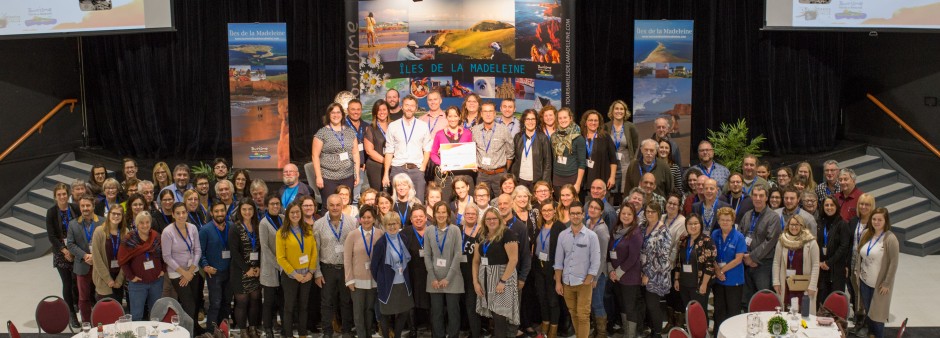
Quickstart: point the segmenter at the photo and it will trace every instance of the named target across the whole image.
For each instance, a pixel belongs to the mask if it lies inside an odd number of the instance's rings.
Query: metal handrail
[[[76,99],[64,99],[56,107],[51,110],[39,121],[35,124],[0,155],[0,162],[23,143],[28,138],[37,131],[41,132],[44,124],[66,105],[70,105],[70,112],[74,112],[75,105],[79,101]]]
[[[901,118],[888,108],[879,100],[875,97],[871,93],[866,94],[869,99],[890,117],[896,121],[899,125],[916,139],[936,156],[940,159],[940,151],[918,133],[905,122]]]

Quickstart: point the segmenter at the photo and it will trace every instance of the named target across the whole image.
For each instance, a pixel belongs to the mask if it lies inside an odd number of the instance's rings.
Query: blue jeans
[[[869,311],[875,290],[860,279],[859,281],[859,285],[862,301],[866,310],[866,314],[871,312]],[[873,335],[877,338],[884,338],[884,328],[885,324],[880,322],[873,321],[870,317],[866,316],[866,322],[868,326],[870,335]]]
[[[773,261],[772,258],[758,262],[758,267],[754,268],[745,266],[745,283],[744,294],[742,298],[742,305],[746,312],[751,298],[756,292],[764,289],[773,290],[772,285],[772,269]]]
[[[350,203],[355,205],[359,205],[359,198],[363,187],[368,188],[369,184],[367,176],[364,169],[359,171],[359,175],[360,179],[358,184],[354,186],[351,198],[354,199]],[[378,190],[380,189],[375,189]]]
[[[205,279],[208,285],[209,299],[209,306],[207,312],[207,322],[216,325],[229,316],[231,312],[231,302],[233,295],[230,285],[230,276],[229,271],[218,271],[215,275]]]
[[[595,317],[606,317],[607,315],[604,303],[604,297],[606,288],[606,284],[608,279],[606,274],[601,274],[595,278],[596,283],[596,287],[592,290],[591,309]]]
[[[128,296],[130,303],[130,310],[133,321],[144,321],[149,319],[143,318],[146,309],[151,309],[158,298],[162,297],[163,285],[163,277],[161,277],[150,283],[134,282],[128,282]]]

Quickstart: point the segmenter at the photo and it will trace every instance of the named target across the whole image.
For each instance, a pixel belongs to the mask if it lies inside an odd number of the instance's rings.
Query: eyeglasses
[[[500,220],[498,218],[494,218],[490,217],[491,218],[485,218],[485,221],[496,221]]]
[[[285,170],[284,169],[283,174],[295,174],[299,172],[296,170]]]
[[[699,149],[698,151],[701,153],[707,152],[711,152],[714,150],[710,148],[706,148],[708,149]]]
[[[581,211],[575,212],[576,211],[571,211],[570,210],[569,215],[582,215],[585,214]]]
[[[218,165],[214,166],[214,169],[227,169],[227,166],[223,165]]]

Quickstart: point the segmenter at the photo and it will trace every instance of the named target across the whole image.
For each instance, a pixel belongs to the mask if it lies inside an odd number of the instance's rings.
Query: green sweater
[[[585,139],[581,136],[579,136],[573,140],[571,149],[565,150],[561,156],[566,157],[566,163],[560,163],[557,155],[553,164],[553,173],[562,176],[569,176],[576,175],[579,169],[586,169],[586,146]]]

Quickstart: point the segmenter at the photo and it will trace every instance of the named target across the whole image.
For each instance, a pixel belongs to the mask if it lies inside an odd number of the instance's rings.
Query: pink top
[[[473,142],[472,138],[472,134],[470,130],[466,128],[462,129],[457,137],[449,132],[449,127],[439,131],[434,136],[430,156],[430,160],[440,166],[441,160],[439,151],[441,143],[453,143],[450,139],[457,139],[457,143]]]

